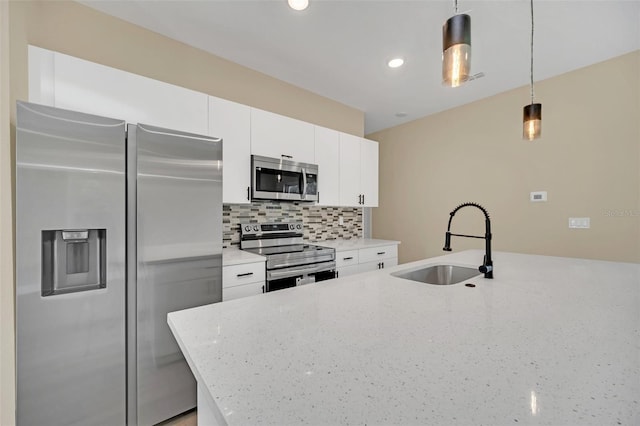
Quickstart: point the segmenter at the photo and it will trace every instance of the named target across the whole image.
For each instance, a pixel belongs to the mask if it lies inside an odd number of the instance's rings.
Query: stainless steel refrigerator
[[[219,139],[154,127],[18,101],[16,135],[16,307],[17,339],[17,421],[18,425],[152,425],[196,406],[196,383],[165,321],[167,312],[222,301],[222,143]]]

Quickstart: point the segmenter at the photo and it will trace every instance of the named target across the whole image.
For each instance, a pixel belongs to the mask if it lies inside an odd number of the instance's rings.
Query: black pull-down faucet
[[[443,249],[445,251],[450,251],[452,250],[450,246],[451,236],[485,239],[485,254],[483,264],[479,267],[479,271],[484,274],[484,278],[493,278],[493,263],[491,255],[491,227],[490,218],[487,210],[477,203],[468,202],[470,203],[464,203],[455,208],[450,214],[447,230],[445,237],[445,245]],[[452,220],[457,211],[466,206],[472,206],[481,210],[485,216],[485,222],[486,228],[484,237],[471,235],[458,234],[454,234],[450,232]]]

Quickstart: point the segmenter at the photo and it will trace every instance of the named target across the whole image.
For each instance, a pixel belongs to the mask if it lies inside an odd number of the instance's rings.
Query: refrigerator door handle
[[[163,136],[167,136],[185,138],[196,140],[211,142],[221,142],[222,138],[210,137],[183,132],[165,129],[160,130],[154,129],[150,129],[148,125],[141,124],[137,124],[138,128],[148,133]]]

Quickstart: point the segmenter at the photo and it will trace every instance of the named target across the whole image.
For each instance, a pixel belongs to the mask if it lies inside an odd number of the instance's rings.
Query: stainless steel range
[[[265,223],[261,224],[251,223],[241,224],[241,249],[266,257],[266,288],[267,292],[335,278],[335,272],[336,266],[334,249],[315,245],[305,244],[303,240],[303,226],[301,222],[287,222],[283,223]]]

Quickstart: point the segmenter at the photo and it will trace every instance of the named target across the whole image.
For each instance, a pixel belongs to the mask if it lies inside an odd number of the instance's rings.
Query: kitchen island
[[[474,278],[455,285],[436,286],[390,276],[396,271],[439,263],[478,267],[484,252],[471,250],[386,269],[168,314],[168,322],[198,382],[198,424],[203,425],[293,425],[382,424],[423,425],[502,425],[525,424],[566,425],[640,425],[640,264],[622,263],[495,252],[495,279]]]

